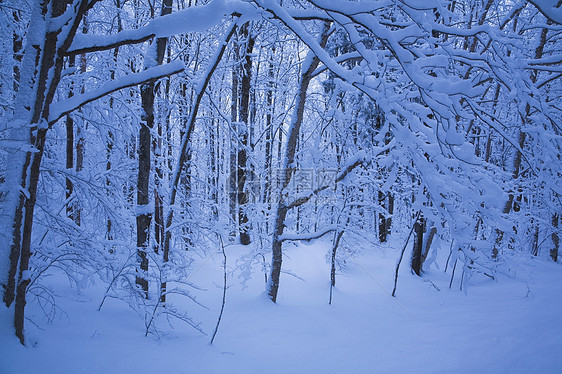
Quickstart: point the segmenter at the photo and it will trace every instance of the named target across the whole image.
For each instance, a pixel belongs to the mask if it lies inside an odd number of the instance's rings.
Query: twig
[[[132,265],[128,262],[133,258],[131,257],[136,256],[136,253],[132,253],[123,265],[122,267],[113,278],[107,288],[103,298],[98,307],[98,311],[101,311],[101,309],[108,295],[108,294],[113,286],[114,282],[120,277],[125,269]]]
[[[427,282],[438,291],[440,291],[440,288],[435,285],[431,280],[427,279],[425,279],[424,282]]]
[[[456,267],[458,258],[455,258],[455,260],[453,268],[450,282],[449,287],[450,289],[452,286],[452,285],[454,277]]]
[[[450,252],[446,262],[446,266],[444,271],[447,272],[449,261],[452,255],[452,249],[454,241],[454,240],[451,241]]]
[[[221,248],[224,259],[223,263],[223,267],[224,279],[223,288],[222,303],[221,308],[215,329],[211,339],[210,344],[213,344],[215,338],[221,321],[225,305],[226,298],[227,284],[227,259],[222,238],[223,237],[219,234],[218,236],[220,241]]]

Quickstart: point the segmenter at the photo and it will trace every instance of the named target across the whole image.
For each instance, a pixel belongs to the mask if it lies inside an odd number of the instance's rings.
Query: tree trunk
[[[151,171],[151,151],[152,143],[151,132],[154,127],[154,103],[156,92],[159,86],[153,81],[141,85],[141,99],[143,112],[141,116],[141,126],[139,134],[138,166],[137,195],[137,206],[139,210],[137,213],[137,250],[140,271],[136,278],[136,282],[142,289],[146,298],[148,298],[148,281],[145,276],[149,266],[148,261],[147,250],[149,243],[149,238],[150,226],[152,215],[149,211],[149,183]],[[156,60],[157,65],[161,65],[163,61],[166,48],[167,38],[158,38],[156,41],[156,46],[151,46],[147,58]],[[164,0],[162,4],[161,13],[162,16],[171,13],[172,4],[172,0]],[[155,191],[155,200],[160,198],[157,191]],[[158,208],[162,205],[160,201],[155,201],[155,205],[159,205]],[[165,289],[165,283],[160,286]]]
[[[535,228],[533,238],[532,250],[531,252],[533,256],[538,256],[539,248],[539,227],[538,222],[535,226]]]
[[[236,41],[233,46],[233,59],[236,61],[232,67],[231,82],[231,120],[230,155],[229,202],[230,215],[231,215],[234,228],[231,234],[234,238],[239,230],[238,225],[237,203],[238,179],[238,152],[239,146],[238,141],[239,99],[240,72],[241,68],[237,62],[240,58],[240,45],[238,41]]]
[[[277,298],[282,262],[282,245],[281,236],[283,235],[288,208],[283,199],[283,191],[288,185],[292,176],[293,171],[292,169],[295,158],[296,144],[299,136],[304,114],[304,108],[306,100],[306,94],[314,71],[319,64],[319,60],[310,50],[304,62],[298,90],[298,96],[290,127],[288,131],[288,136],[281,173],[282,182],[280,186],[276,211],[274,221],[272,243],[272,263],[267,292],[271,300],[275,303]],[[324,47],[327,41],[329,25],[325,24],[322,32],[320,44]]]
[[[381,243],[388,241],[388,237],[391,233],[392,216],[394,209],[394,198],[390,190],[386,195],[383,191],[379,191],[378,196],[379,204],[386,210],[386,214],[380,213],[379,216],[379,239]],[[392,138],[391,132],[387,131],[385,135],[385,145],[389,144]],[[377,122],[382,129],[382,123]],[[385,154],[389,154],[389,151],[386,151]]]
[[[265,157],[265,163],[264,167],[265,173],[265,181],[263,195],[263,203],[267,203],[270,199],[272,184],[272,169],[273,147],[273,137],[274,133],[273,128],[274,104],[274,91],[275,87],[274,78],[274,72],[273,57],[275,54],[275,48],[273,46],[269,62],[267,91],[266,96],[267,106],[266,110]],[[267,229],[267,222],[266,224],[266,231]]]
[[[231,141],[231,152],[230,165],[231,169],[230,180],[230,210],[241,244],[247,245],[251,242],[247,227],[248,219],[245,210],[248,198],[245,186],[248,177],[247,168],[249,137],[250,128],[252,125],[249,120],[250,114],[249,106],[251,91],[252,61],[251,55],[256,38],[250,35],[250,23],[246,23],[239,28],[235,45],[233,49],[233,57],[235,61],[232,71],[231,102],[231,123],[235,132],[234,137]]]
[[[245,43],[244,48],[243,64],[240,70],[242,73],[240,91],[240,103],[239,107],[240,113],[239,118],[240,124],[243,128],[239,130],[239,139],[240,143],[237,156],[237,202],[240,243],[247,246],[251,241],[247,226],[249,221],[245,209],[248,202],[248,197],[245,185],[248,178],[247,161],[247,149],[249,145],[249,132],[252,125],[249,121],[249,104],[251,89],[252,60],[251,55],[255,42],[255,38],[251,35],[249,30],[250,24],[246,23],[241,27],[239,37],[243,38]]]
[[[111,157],[113,150],[115,141],[113,132],[110,130],[107,135],[106,150],[106,171],[109,172],[112,167],[111,161]],[[119,51],[119,46],[113,50],[113,59],[114,67],[110,73],[110,79],[113,80],[115,79],[117,63],[118,59]],[[120,10],[121,12],[121,5],[120,0],[115,0],[115,5],[118,10],[117,15],[117,22],[118,32],[121,32],[123,28]],[[107,240],[113,240],[113,236],[112,229],[113,224],[112,219],[108,217],[106,221],[106,236]],[[111,113],[112,117],[114,116],[114,101],[113,97],[109,97],[109,106]],[[109,194],[110,188],[110,181],[109,177],[106,177],[106,187]],[[114,119],[112,118],[112,123]]]
[[[26,48],[22,51],[23,43],[22,38],[14,31],[13,44],[14,59],[22,63],[21,67],[16,63],[13,68],[14,78],[13,88],[15,93],[15,108],[14,119],[21,122],[18,129],[13,129],[10,134],[10,138],[21,142],[26,145],[33,145],[32,140],[24,123],[32,121],[27,114],[31,115],[30,110],[42,105],[36,91],[33,86],[40,67],[40,60],[44,33],[31,41],[29,34]],[[22,248],[22,227],[24,212],[24,205],[27,197],[17,188],[9,192],[8,196],[7,209],[13,215],[13,222],[7,235],[9,250],[9,262],[10,266],[7,277],[3,286],[4,290],[3,301],[9,308],[16,297],[17,277]],[[19,180],[18,185],[25,191],[30,164],[31,152],[18,152],[12,159],[13,167],[7,173],[6,180]],[[38,0],[33,3],[31,20],[39,31],[45,23],[46,4],[41,4]],[[14,23],[19,21],[19,11],[13,11]],[[36,100],[31,102],[29,101],[34,95]],[[22,90],[26,95],[25,97],[21,92]]]
[[[336,235],[335,240],[333,244],[331,256],[331,271],[330,276],[331,282],[330,287],[329,304],[333,303],[332,302],[332,295],[333,289],[336,285],[336,256],[338,247],[341,239],[344,233],[344,230],[340,230],[342,231],[338,231],[334,234]]]
[[[72,116],[68,115],[66,117],[66,165],[67,172],[71,172],[74,168],[74,121]],[[66,211],[67,215],[70,219],[74,220],[73,208],[71,199],[73,192],[74,187],[72,180],[68,177],[66,177]],[[74,67],[75,63],[75,56],[69,56],[69,68]],[[74,94],[74,87],[72,87],[73,83],[71,85],[68,96],[70,99]]]
[[[50,30],[41,35],[41,32],[28,32],[28,39],[23,62],[22,77],[22,84],[16,100],[16,119],[29,123],[29,142],[37,151],[27,152],[21,175],[21,187],[27,194],[21,194],[16,208],[12,236],[12,249],[20,250],[18,279],[16,288],[14,321],[15,331],[22,344],[24,344],[24,330],[26,295],[27,286],[30,281],[29,262],[31,255],[31,246],[33,219],[40,169],[48,126],[49,107],[59,82],[63,63],[63,56],[77,30],[79,22],[88,8],[88,3],[84,1],[79,4],[76,16],[72,21],[65,40],[56,40],[60,34],[58,30]],[[46,30],[47,19],[63,15],[67,2],[60,0],[42,2],[38,0],[34,5],[32,12],[31,27],[36,27],[40,30]],[[31,118],[26,118],[29,112]],[[31,108],[30,112],[25,108]]]
[[[557,263],[559,248],[559,238],[558,233],[559,221],[559,217],[556,213],[552,215],[552,222],[553,232],[551,235],[552,242],[554,247],[550,249],[550,255],[553,261]]]
[[[76,143],[75,170],[77,175],[83,170],[84,164],[85,149],[84,126],[84,121],[78,121],[75,126],[76,136]],[[79,204],[75,203],[73,207],[72,218],[77,225],[81,226],[81,210]],[[85,74],[87,70],[87,62],[85,54],[80,54],[80,73]],[[88,30],[87,16],[84,14],[82,33],[87,34]],[[83,83],[80,90],[81,95],[85,93],[85,87]],[[68,58],[74,58],[74,55]]]
[[[22,61],[23,55],[23,40],[22,36],[18,34],[18,32],[14,30],[12,38],[12,48],[14,60],[13,71],[13,89],[14,93],[18,92],[20,84],[21,69],[20,65]],[[14,24],[15,25],[21,22],[21,10],[14,10],[12,13]]]
[[[421,214],[418,219],[414,225],[414,231],[413,250],[412,254],[411,267],[414,272],[419,276],[421,276],[421,272],[423,243],[423,237],[425,226],[425,220]]]
[[[145,298],[148,298],[148,281],[146,277],[148,270],[148,263],[147,250],[151,215],[148,211],[149,197],[149,186],[151,155],[151,137],[150,133],[153,123],[153,113],[146,111],[152,108],[149,101],[153,101],[153,94],[151,85],[144,85],[141,89],[141,95],[144,112],[141,116],[141,126],[139,134],[137,188],[137,215],[136,219],[137,241],[137,253],[139,265],[139,269],[136,276],[136,284],[140,286]]]
[[[379,222],[378,227],[379,240],[382,244],[383,243],[387,241],[387,221],[386,214],[382,213],[379,213],[378,218]],[[384,209],[384,205],[385,195],[382,191],[378,191],[378,202]]]
[[[437,232],[437,228],[431,223],[430,227],[431,227],[429,234],[428,233],[421,260],[421,268],[423,271],[423,265],[429,253],[434,237],[435,236]]]

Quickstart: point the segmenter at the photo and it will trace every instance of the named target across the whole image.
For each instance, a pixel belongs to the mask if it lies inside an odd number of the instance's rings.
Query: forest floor
[[[227,301],[222,321],[214,344],[209,343],[219,313],[222,294],[222,253],[201,257],[195,260],[192,282],[202,289],[192,292],[206,309],[191,302],[185,305],[192,318],[199,323],[204,335],[184,323],[159,321],[159,336],[144,337],[144,322],[122,301],[109,299],[100,312],[96,311],[106,286],[100,283],[79,292],[67,286],[62,278],[56,290],[58,306],[62,311],[51,325],[39,319],[39,311],[30,307],[28,313],[43,330],[27,322],[29,348],[20,347],[11,328],[11,311],[0,307],[0,374],[74,373],[167,373],[454,373],[562,373],[562,265],[530,257],[513,257],[508,274],[499,274],[495,280],[479,274],[467,280],[463,291],[459,290],[459,273],[449,289],[450,274],[444,272],[444,259],[439,259],[440,269],[433,265],[420,279],[409,272],[407,255],[402,263],[396,299],[391,297],[395,266],[400,250],[363,248],[357,257],[348,256],[343,270],[339,271],[332,305],[328,305],[329,285],[328,242],[286,246],[278,304],[269,302],[264,292],[264,274],[258,265],[245,272],[236,262],[245,252],[240,246],[227,247],[229,269]],[[252,275],[243,285],[242,274]]]

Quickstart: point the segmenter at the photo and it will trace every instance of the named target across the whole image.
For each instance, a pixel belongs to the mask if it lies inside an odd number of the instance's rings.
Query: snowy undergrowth
[[[63,277],[54,280],[58,306],[63,312],[49,325],[39,320],[40,311],[30,304],[28,315],[33,316],[43,332],[28,322],[29,348],[20,347],[10,328],[10,310],[1,309],[0,373],[253,373],[473,373],[558,373],[562,371],[562,358],[560,354],[562,305],[562,274],[560,265],[533,258],[513,259],[523,263],[515,277],[499,274],[496,280],[476,275],[469,280],[466,292],[459,291],[458,278],[449,290],[450,274],[443,272],[444,259],[438,259],[439,269],[434,266],[420,278],[410,274],[407,263],[402,263],[396,299],[390,296],[398,251],[363,248],[360,256],[347,258],[344,272],[338,275],[333,305],[328,305],[329,287],[329,266],[326,260],[329,243],[317,242],[313,244],[286,245],[278,304],[269,303],[264,292],[264,276],[257,265],[249,281],[242,285],[236,259],[245,255],[243,247],[227,246],[229,270],[227,302],[222,322],[214,345],[208,345],[218,315],[222,292],[222,255],[218,253],[195,261],[191,281],[203,289],[195,292],[199,301],[209,309],[174,299],[177,306],[185,307],[207,336],[182,323],[159,321],[160,335],[144,338],[143,321],[121,301],[110,299],[99,313],[97,308],[104,291],[102,283],[79,292],[64,285]]]

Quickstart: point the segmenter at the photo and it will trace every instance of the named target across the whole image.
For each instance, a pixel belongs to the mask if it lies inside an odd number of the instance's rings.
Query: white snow
[[[122,302],[109,298],[100,313],[96,310],[103,292],[103,285],[90,288],[79,294],[65,286],[62,277],[57,281],[57,291],[65,295],[57,300],[68,316],[56,319],[53,325],[38,322],[46,330],[41,332],[28,323],[29,348],[20,346],[9,327],[12,310],[0,309],[1,330],[0,373],[136,373],[381,373],[558,373],[562,371],[562,358],[559,348],[562,329],[560,325],[562,281],[561,265],[530,258],[511,259],[513,264],[522,263],[515,278],[499,274],[497,282],[483,276],[470,279],[467,294],[459,291],[458,277],[448,289],[450,275],[440,270],[431,270],[422,279],[410,274],[406,258],[401,269],[396,300],[387,294],[392,288],[394,266],[398,250],[363,248],[363,254],[348,258],[345,273],[339,272],[332,306],[328,305],[329,271],[326,255],[330,247],[328,242],[317,241],[310,245],[285,245],[286,254],[277,305],[271,303],[264,293],[264,278],[260,268],[256,266],[244,290],[239,277],[243,270],[232,265],[248,250],[237,246],[226,247],[229,263],[229,286],[223,319],[214,345],[208,345],[220,309],[222,273],[222,255],[218,253],[197,259],[190,281],[207,290],[197,291],[197,297],[209,310],[190,304],[185,306],[191,317],[200,322],[207,337],[180,323],[173,322],[172,329],[166,322],[160,323],[161,337],[143,337],[143,322]],[[38,308],[28,308],[29,315],[37,320]],[[439,265],[443,270],[445,258],[437,258]]]
[[[224,0],[214,0],[205,5],[189,7],[183,10],[159,17],[151,21],[145,26],[132,30],[125,30],[115,34],[109,35],[77,34],[68,51],[70,52],[90,48],[102,48],[105,46],[118,44],[128,40],[141,40],[150,36],[159,37],[167,37],[182,33],[207,31],[221,22],[224,17],[234,13],[240,13],[244,15],[245,21],[257,16],[255,10],[249,3],[233,0],[228,1]]]

